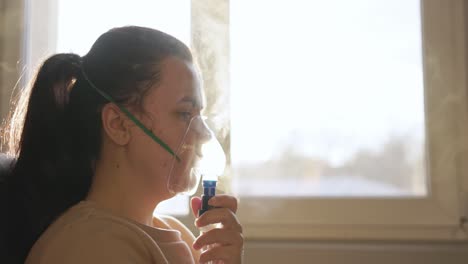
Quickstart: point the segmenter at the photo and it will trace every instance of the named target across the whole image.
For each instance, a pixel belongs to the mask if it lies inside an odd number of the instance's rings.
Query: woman
[[[190,51],[182,42],[160,31],[138,27],[114,28],[100,36],[88,53],[83,57],[73,54],[57,54],[46,60],[40,69],[30,92],[25,114],[20,101],[13,117],[10,132],[10,147],[18,157],[11,176],[8,180],[10,229],[11,253],[17,260],[32,263],[204,263],[210,261],[221,261],[225,263],[241,263],[243,243],[241,226],[236,218],[237,200],[230,196],[217,196],[209,201],[215,208],[197,218],[196,225],[200,227],[215,223],[223,223],[222,227],[205,233],[196,239],[183,224],[171,217],[153,217],[153,212],[158,203],[195,187],[196,178],[190,173],[200,155],[200,147],[211,136],[199,114],[202,109],[202,94]],[[193,198],[192,208],[196,213],[200,206],[200,198]],[[201,254],[200,249],[214,244]]]

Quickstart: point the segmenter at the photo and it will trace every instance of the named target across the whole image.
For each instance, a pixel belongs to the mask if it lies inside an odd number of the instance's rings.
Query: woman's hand
[[[212,224],[222,223],[222,227],[214,229],[200,235],[195,241],[193,245],[194,249],[199,250],[209,245],[213,245],[201,254],[199,262],[204,263],[211,261],[215,263],[234,264],[238,264],[242,263],[243,243],[242,227],[235,214],[237,210],[237,198],[227,195],[217,195],[209,200],[209,205],[216,207],[207,211],[201,216],[196,219],[195,224],[198,228]],[[201,206],[201,199],[195,196],[191,201],[192,209],[195,215],[198,215],[198,211]]]

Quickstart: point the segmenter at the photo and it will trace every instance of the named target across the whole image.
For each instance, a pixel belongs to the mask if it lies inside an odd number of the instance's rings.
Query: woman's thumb
[[[191,205],[192,211],[195,217],[198,217],[198,213],[201,208],[201,204],[202,202],[200,197],[192,197],[191,200]]]

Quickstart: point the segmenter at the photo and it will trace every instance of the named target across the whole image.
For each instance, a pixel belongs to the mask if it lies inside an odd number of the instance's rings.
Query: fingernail
[[[193,245],[192,245],[195,250],[198,250],[199,248],[199,246],[197,242],[194,242]]]

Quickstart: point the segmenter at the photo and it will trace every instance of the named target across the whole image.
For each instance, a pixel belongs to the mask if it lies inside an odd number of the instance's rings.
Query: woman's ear
[[[129,120],[124,113],[123,114],[116,105],[112,103],[107,103],[103,108],[101,112],[102,123],[103,129],[109,138],[115,143],[122,146],[127,144],[130,140],[130,131]]]

